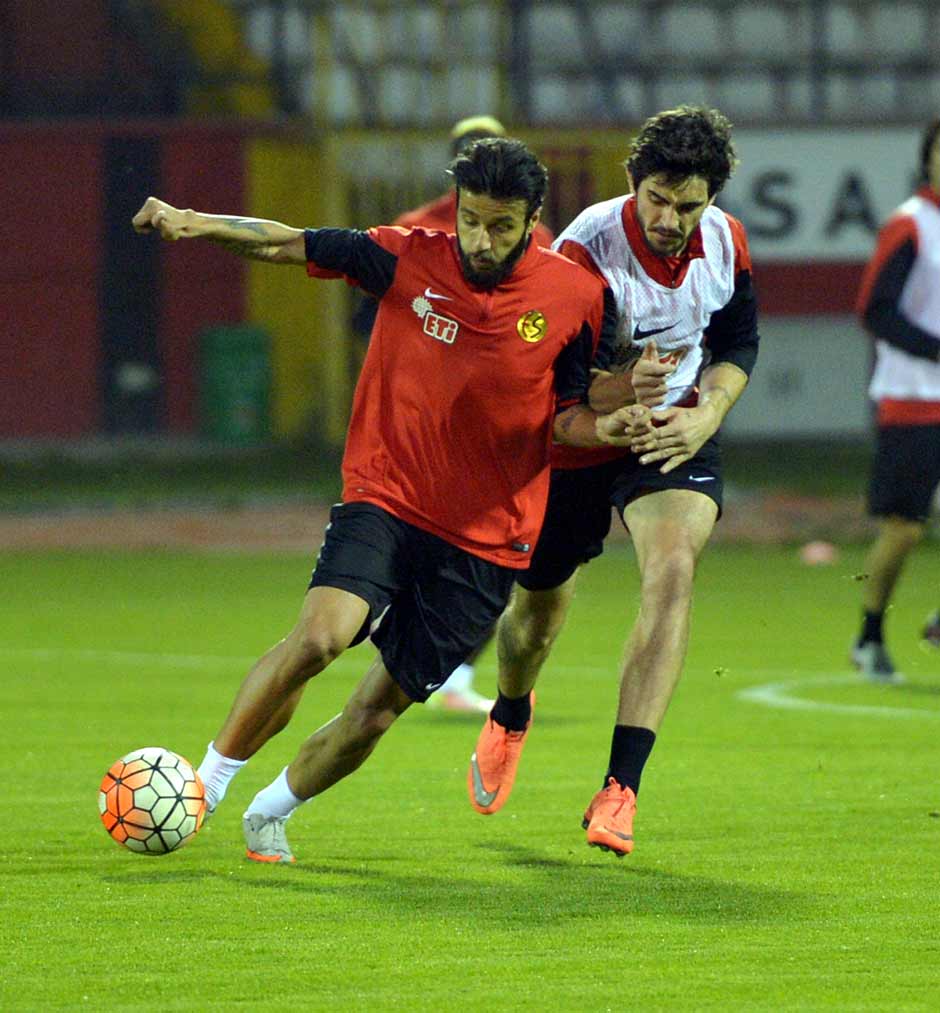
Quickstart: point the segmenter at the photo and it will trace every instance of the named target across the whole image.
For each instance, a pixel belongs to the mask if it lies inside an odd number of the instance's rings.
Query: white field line
[[[933,719],[940,718],[939,710],[880,705],[868,705],[812,700],[797,695],[800,690],[815,686],[861,684],[857,674],[823,673],[781,680],[779,676],[791,674],[785,670],[742,670],[741,674],[776,678],[772,681],[738,690],[734,695],[738,699],[778,709],[837,713],[884,718],[914,718]],[[19,648],[0,645],[0,658],[46,660],[73,658],[107,664],[138,665],[159,665],[173,668],[201,670],[223,666],[245,668],[257,661],[257,656],[234,656],[203,654],[182,654],[112,650],[44,647]],[[338,668],[348,665],[361,666],[363,660],[354,656],[338,658],[331,667]],[[577,667],[578,672],[591,675],[606,674],[606,670],[593,666]],[[897,692],[893,687],[883,687],[886,693]],[[573,666],[564,666],[566,671],[573,671]]]
[[[739,699],[779,709],[826,712],[885,718],[912,718],[935,719],[940,717],[940,710],[913,708],[889,705],[866,705],[812,700],[796,695],[802,690],[815,686],[862,684],[858,674],[832,673],[821,673],[814,675],[773,681],[739,690],[735,695]],[[747,674],[771,676],[786,674],[781,671],[756,671]],[[884,686],[885,694],[897,693],[896,687]]]

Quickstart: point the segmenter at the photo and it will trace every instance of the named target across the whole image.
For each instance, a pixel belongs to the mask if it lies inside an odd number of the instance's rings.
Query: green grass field
[[[894,689],[849,679],[845,651],[857,619],[861,550],[848,549],[835,567],[806,568],[790,549],[711,548],[701,565],[689,663],[643,782],[633,855],[623,861],[586,847],[579,818],[605,770],[623,636],[637,603],[631,550],[617,547],[585,571],[573,614],[540,685],[538,716],[511,801],[500,815],[482,818],[467,803],[464,779],[479,720],[411,709],[361,771],[300,811],[289,825],[298,865],[270,868],[244,861],[239,820],[245,804],[287,761],[304,735],[335,713],[372,654],[367,647],[349,652],[311,686],[295,721],[243,771],[211,825],[179,853],[154,859],[134,855],[111,842],[97,819],[97,784],[113,759],[140,745],[166,745],[199,762],[249,662],[291,625],[311,562],[302,556],[63,553],[5,555],[0,628],[3,801],[0,895],[4,938],[0,1003],[3,1010],[371,1010],[936,1009],[940,1004],[940,786],[937,769],[940,722],[940,655],[921,652],[916,637],[925,613],[937,606],[940,548],[928,545],[914,557],[889,619],[891,645],[909,684]],[[487,654],[480,666],[479,687],[493,687],[494,660]]]

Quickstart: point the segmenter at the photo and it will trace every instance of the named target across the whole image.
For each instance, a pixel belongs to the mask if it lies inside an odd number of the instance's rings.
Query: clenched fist
[[[187,235],[187,227],[192,216],[192,211],[178,209],[155,197],[149,196],[141,208],[132,218],[132,225],[137,233],[146,234],[156,231],[166,240],[176,240]]]

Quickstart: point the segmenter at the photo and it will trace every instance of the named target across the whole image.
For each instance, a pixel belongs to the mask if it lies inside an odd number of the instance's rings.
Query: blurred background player
[[[456,669],[446,683],[429,701],[429,708],[465,712],[489,713],[495,701],[480,694],[474,687],[474,662],[486,645],[485,643],[474,655]],[[449,187],[447,192],[427,203],[399,215],[391,224],[409,228],[416,227],[454,232],[456,225],[457,196],[455,187]],[[506,137],[506,129],[498,119],[489,115],[476,115],[459,120],[451,130],[451,157],[458,157],[476,141],[487,137]],[[358,302],[352,318],[353,329],[362,357],[368,344],[377,311],[377,301],[363,292],[358,297]],[[554,238],[552,231],[540,220],[532,231],[532,240],[539,246],[550,248]]]
[[[448,191],[432,201],[399,215],[392,224],[407,227],[419,227],[453,232],[455,227],[457,203],[456,190],[451,186]],[[451,156],[456,157],[470,147],[475,141],[489,137],[504,137],[508,132],[499,120],[489,115],[478,115],[459,120],[451,129]],[[550,229],[541,220],[533,230],[532,238],[539,246],[550,247],[555,237]]]
[[[940,475],[940,287],[937,266],[940,255],[940,118],[926,128],[921,145],[921,187],[891,215],[879,233],[876,250],[863,275],[857,306],[862,321],[875,340],[875,365],[868,393],[876,404],[877,434],[869,496],[869,511],[878,520],[878,534],[868,554],[863,595],[863,625],[850,653],[853,663],[868,678],[879,683],[900,681],[884,642],[884,615],[908,555],[922,538]],[[926,641],[940,648],[940,613],[932,614],[922,634]]]
[[[597,411],[634,401],[656,408],[656,425],[646,428],[626,452],[606,447],[595,451],[556,446],[548,511],[530,568],[518,575],[511,601],[498,626],[499,698],[481,733],[467,773],[470,802],[479,813],[495,813],[507,800],[532,714],[532,688],[568,613],[579,567],[601,553],[614,507],[631,535],[641,576],[640,611],[626,646],[619,701],[606,774],[582,819],[589,844],[623,855],[633,850],[633,817],[641,775],[682,670],[687,647],[693,582],[697,561],[720,514],[723,476],[716,437],[719,427],[745,387],[757,356],[758,335],[749,250],[743,225],[712,204],[737,164],[728,120],[714,109],[682,107],[651,116],[634,139],[625,167],[632,193],[588,207],[562,232],[554,248],[602,277],[612,290],[618,311],[618,366],[613,373],[599,357],[590,402]]]

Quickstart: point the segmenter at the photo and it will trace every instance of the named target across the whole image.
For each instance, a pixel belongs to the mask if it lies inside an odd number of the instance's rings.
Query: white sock
[[[446,681],[437,692],[442,692],[461,693],[471,688],[474,677],[474,668],[471,664],[463,663],[454,670]]]
[[[267,817],[289,817],[305,800],[298,798],[290,789],[287,779],[287,766],[270,785],[258,792],[250,804],[244,815],[259,813]]]
[[[214,747],[214,741],[208,745],[206,756],[198,769],[198,773],[205,787],[208,809],[215,809],[224,798],[231,781],[248,760],[238,760],[223,756]]]

